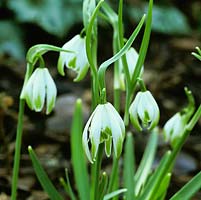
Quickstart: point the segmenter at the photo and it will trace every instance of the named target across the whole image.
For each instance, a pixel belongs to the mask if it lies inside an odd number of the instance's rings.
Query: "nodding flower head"
[[[182,113],[177,113],[171,117],[166,123],[164,126],[163,130],[163,134],[166,142],[169,141],[170,141],[170,144],[174,146],[176,140],[180,137],[181,137],[184,130],[185,124],[185,117],[180,114]]]
[[[85,76],[87,72],[89,67],[89,63],[87,58],[85,41],[87,37],[83,37],[83,39],[80,35],[76,35],[69,41],[63,45],[62,49],[71,51],[73,52],[63,52],[65,51],[60,52],[60,55],[58,61],[58,70],[61,75],[64,75],[64,65],[66,65],[66,67],[71,69],[74,70],[77,74],[76,79],[75,77],[74,81],[78,81],[82,80]]]
[[[36,110],[34,111],[39,112],[43,109],[46,99],[46,114],[48,114],[51,112],[55,105],[56,96],[57,94],[57,90],[54,82],[47,68],[37,68],[30,77],[27,82],[23,87],[20,98],[26,100],[27,104],[31,110]]]
[[[112,143],[113,141],[114,154],[115,152],[116,157],[119,157],[122,151],[123,139],[124,141],[125,133],[125,128],[124,123],[119,114],[115,109],[110,103],[107,103],[103,104],[99,104],[94,111],[90,117],[84,128],[82,142],[83,140],[83,146],[89,161],[93,163],[95,160],[99,146],[99,144],[104,142],[105,144],[105,151],[107,156],[110,156],[111,152]],[[91,153],[90,154],[89,143],[90,142],[91,149]]]
[[[150,130],[154,128],[158,123],[160,115],[159,109],[157,104],[151,93],[148,91],[141,92],[141,91],[137,93],[137,94],[129,109],[130,118],[133,125],[138,131],[142,131],[144,129]]]
[[[132,78],[137,62],[139,56],[136,50],[132,47],[126,52],[125,56],[126,54],[126,59],[128,67],[130,78]],[[119,68],[117,72],[117,74],[114,85],[115,88],[119,88],[123,90],[125,90],[125,74],[123,72],[123,64],[121,60],[119,62]],[[142,66],[140,73],[139,77],[140,76],[142,76],[144,70],[144,66]]]

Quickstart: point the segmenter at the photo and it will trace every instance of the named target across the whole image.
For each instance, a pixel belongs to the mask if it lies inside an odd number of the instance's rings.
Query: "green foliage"
[[[186,17],[180,10],[175,7],[169,6],[165,6],[155,5],[153,8],[153,18],[152,29],[157,32],[159,32],[165,34],[190,34],[191,29],[190,28],[189,24]],[[138,20],[146,11],[148,6],[149,5],[144,3],[142,7],[131,7],[127,8],[128,14],[131,19]]]
[[[80,198],[78,199],[83,200],[88,200],[89,198],[89,179],[87,171],[86,162],[84,152],[82,146],[82,131],[83,127],[82,116],[82,102],[79,98],[79,100],[77,100],[75,107],[73,121],[71,131],[71,147],[72,163],[74,172],[75,180],[79,195]]]
[[[82,0],[57,0],[59,1],[51,0],[24,0],[18,1],[14,0],[10,0],[9,2],[8,0],[8,6],[16,15],[18,21],[21,22],[25,22],[34,23],[36,24],[49,33],[60,37],[64,36],[64,35],[71,27],[74,24],[82,21]]]
[[[6,53],[11,56],[19,60],[23,59],[25,54],[25,48],[23,44],[22,37],[22,33],[20,29],[14,22],[7,20],[3,21],[0,21],[0,54]]]
[[[175,200],[186,199],[190,199],[201,187],[201,172],[200,172],[195,176],[186,184],[182,187],[183,188],[179,190],[170,200]]]
[[[43,187],[44,191],[46,191],[49,196],[51,200],[61,200],[63,199],[54,186],[50,180],[48,176],[41,165],[40,162],[37,157],[34,151],[30,145],[28,148],[30,158],[31,158],[35,172],[39,180],[42,187]]]

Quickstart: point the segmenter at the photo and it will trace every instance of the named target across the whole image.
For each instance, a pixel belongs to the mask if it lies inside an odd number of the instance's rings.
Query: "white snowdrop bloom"
[[[48,114],[51,112],[55,105],[56,96],[57,94],[57,90],[54,82],[47,68],[37,68],[32,74],[25,85],[23,87],[22,92],[20,98],[26,100],[27,104],[31,110],[35,110],[36,112],[40,112],[43,108],[45,104],[45,100],[46,102],[46,114]]]
[[[105,151],[107,156],[110,156],[111,152],[112,142],[113,144],[114,152],[117,158],[118,157],[119,157],[122,151],[122,148],[125,135],[125,126],[123,121],[119,114],[112,105],[111,103],[107,103],[103,104],[99,104],[94,110],[84,128],[82,141],[83,143],[83,147],[90,162],[94,162],[96,157],[99,146],[99,144],[104,142],[105,144]],[[91,151],[90,153],[89,142],[91,147]]]
[[[71,51],[73,52],[67,52],[61,51],[59,56],[58,63],[58,72],[62,75],[64,75],[64,66],[73,70],[78,74],[74,80],[74,81],[78,81],[82,80],[85,76],[87,72],[89,67],[89,63],[87,58],[86,49],[86,45],[85,43],[86,37],[83,37],[83,39],[80,35],[76,35],[69,41],[63,45],[62,49]]]
[[[126,59],[128,67],[130,77],[131,79],[134,73],[139,55],[136,50],[132,47],[126,52],[125,56],[126,54]],[[123,64],[121,60],[119,62],[119,70],[117,71],[117,75],[115,76],[116,78],[114,84],[114,88],[119,89],[125,90],[125,75],[123,71]],[[142,66],[141,71],[139,76],[142,76],[144,70],[144,66]]]
[[[141,92],[141,91],[137,93],[137,94],[129,109],[130,118],[133,125],[138,131],[143,131],[141,130],[146,129],[150,130],[154,128],[158,123],[160,115],[160,112],[157,104],[151,93],[148,91]]]
[[[185,123],[184,119],[180,113],[177,113],[171,117],[165,124],[163,129],[163,133],[165,138],[166,143],[168,140],[173,146],[175,139],[176,139],[180,137],[183,132],[185,124]]]

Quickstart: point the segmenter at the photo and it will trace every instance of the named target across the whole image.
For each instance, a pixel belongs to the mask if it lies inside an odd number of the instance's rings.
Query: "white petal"
[[[102,126],[102,119],[104,115],[103,110],[103,105],[98,105],[96,109],[96,111],[92,119],[91,124],[90,136],[89,136],[91,141],[92,149],[92,159],[94,160],[97,154],[99,145],[100,144],[101,132],[103,127]]]
[[[61,51],[59,57],[57,67],[58,68],[58,72],[62,75],[64,75],[64,65],[66,64],[67,68],[68,66],[69,61],[71,61],[76,55],[75,53],[65,52]],[[78,35],[74,36],[73,38],[63,45],[62,49],[73,51],[76,51],[77,47],[76,49],[76,42],[78,41],[80,36]]]
[[[86,124],[83,132],[82,141],[83,148],[85,151],[87,157],[91,163],[93,163],[91,155],[88,144],[89,140],[89,138],[88,138],[91,131],[89,129],[91,122],[96,111],[96,109],[95,109],[88,120]]]
[[[36,75],[35,80],[33,86],[33,95],[34,109],[36,112],[41,111],[44,105],[45,99],[45,80],[44,69],[42,68],[37,68]]]
[[[27,104],[32,111],[34,109],[33,94],[33,85],[35,81],[35,79],[37,75],[37,70],[35,70],[30,77],[27,82],[26,85],[23,86],[23,91],[22,89],[21,97],[22,99],[26,99]]]
[[[121,127],[119,123],[119,121],[116,115],[116,113],[111,112],[111,109],[107,109],[110,122],[110,128],[111,128],[113,144],[114,150],[116,157],[119,157],[122,151],[123,141],[124,138],[123,137],[124,134],[122,132]]]
[[[45,74],[46,90],[46,114],[49,114],[52,110],[54,108],[56,99],[57,91],[54,81],[49,73],[48,69],[46,68],[44,69],[45,71],[44,75]]]
[[[110,104],[108,101],[107,106],[110,111],[110,113],[112,113],[115,117],[117,121],[119,126],[120,126],[123,138],[125,135],[125,125],[121,117],[117,111],[116,110],[111,103]]]
[[[143,130],[142,129],[139,122],[137,110],[138,110],[139,101],[140,101],[141,92],[138,92],[137,95],[136,95],[134,100],[130,106],[129,111],[131,121],[134,127],[139,131]]]
[[[126,56],[127,62],[129,70],[130,76],[132,77],[136,66],[137,62],[139,56],[136,50],[132,47],[127,51]],[[143,65],[142,67],[142,71],[141,69],[140,75],[142,74],[143,70]]]

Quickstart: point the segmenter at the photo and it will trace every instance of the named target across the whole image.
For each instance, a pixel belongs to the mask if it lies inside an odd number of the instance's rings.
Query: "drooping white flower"
[[[126,59],[128,67],[130,78],[132,78],[137,62],[139,55],[136,50],[132,47],[126,52],[125,56],[126,54]],[[117,71],[117,75],[116,73],[114,87],[117,88],[124,90],[125,88],[125,75],[123,71],[123,64],[121,60],[119,62],[119,69]],[[139,76],[143,76],[142,75],[144,69],[144,66],[142,66],[141,71]]]
[[[163,129],[163,133],[165,138],[166,143],[168,140],[173,146],[175,139],[176,139],[180,137],[183,132],[185,124],[185,120],[183,116],[179,113],[177,113],[171,117],[165,124]]]
[[[151,93],[148,91],[141,92],[141,91],[137,93],[137,94],[129,109],[130,118],[133,125],[138,131],[143,131],[141,130],[146,129],[150,130],[154,128],[158,123],[160,115],[160,112],[157,104]]]
[[[113,141],[114,154],[115,152],[116,157],[119,157],[122,151],[123,139],[124,141],[125,133],[125,127],[124,123],[119,114],[115,109],[110,103],[107,103],[103,104],[99,104],[95,109],[91,115],[84,128],[82,141],[83,143],[83,147],[88,158],[90,162],[96,161],[95,160],[99,146],[100,143],[105,142],[105,151],[107,156],[110,156],[111,152],[112,143]],[[91,153],[90,154],[89,143],[90,142],[91,149]]]
[[[57,90],[54,82],[47,68],[37,68],[32,74],[25,85],[23,87],[20,98],[26,100],[27,104],[31,110],[35,110],[36,112],[40,112],[43,108],[46,100],[46,114],[48,114],[51,112],[55,105],[56,96],[57,94]]]
[[[74,81],[78,81],[82,80],[85,76],[87,72],[89,67],[89,63],[87,58],[86,49],[86,45],[85,43],[86,37],[83,37],[83,39],[80,35],[76,35],[69,41],[63,45],[62,49],[73,51],[71,52],[63,52],[65,51],[60,52],[59,58],[58,61],[58,70],[61,75],[64,75],[64,66],[73,70],[78,74],[74,80]]]

